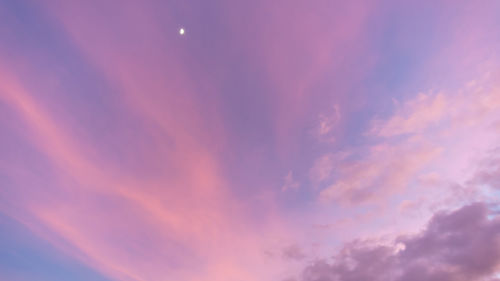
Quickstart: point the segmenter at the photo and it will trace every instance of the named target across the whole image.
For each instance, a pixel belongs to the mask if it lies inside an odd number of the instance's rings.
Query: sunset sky
[[[410,281],[500,281],[500,0],[345,1],[331,0],[0,0],[0,281]]]

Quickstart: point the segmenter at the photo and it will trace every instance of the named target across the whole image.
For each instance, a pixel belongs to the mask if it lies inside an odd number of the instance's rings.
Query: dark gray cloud
[[[370,242],[362,241],[355,241],[348,244],[334,257],[332,261],[318,260],[307,266],[298,280],[305,281],[497,281],[495,274],[500,268],[500,217],[492,218],[492,213],[485,203],[474,203],[453,212],[440,212],[434,215],[423,232],[411,236],[399,237],[394,244],[399,246],[392,246],[376,245]]]

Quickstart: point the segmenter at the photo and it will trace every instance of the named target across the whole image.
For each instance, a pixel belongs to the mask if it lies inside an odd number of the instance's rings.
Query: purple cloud
[[[500,265],[500,217],[491,217],[492,213],[485,203],[475,203],[452,212],[438,212],[432,217],[425,230],[415,235],[396,238],[395,246],[379,245],[359,240],[346,244],[337,256],[333,257],[333,262],[318,260],[306,267],[299,280],[306,281],[427,281],[470,281],[497,280],[495,274]]]
[[[500,147],[498,147],[489,153],[491,154],[483,160],[472,182],[473,183],[485,184],[493,188],[500,189]]]
[[[306,256],[302,249],[298,246],[298,245],[294,244],[283,249],[282,254],[283,258],[287,259],[288,260],[303,260]]]

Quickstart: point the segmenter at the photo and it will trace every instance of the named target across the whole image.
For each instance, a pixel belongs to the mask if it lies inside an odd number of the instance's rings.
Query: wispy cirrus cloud
[[[50,245],[43,250],[111,280],[162,280],[167,277],[178,280],[283,280],[311,258],[321,259],[339,249],[351,249],[338,254],[347,258],[343,274],[363,274],[352,259],[383,271],[380,276],[394,273],[394,259],[410,273],[413,264],[402,257],[421,236],[401,238],[398,246],[343,244],[346,239],[401,235],[420,226],[436,209],[458,207],[473,201],[494,202],[498,178],[497,155],[500,101],[497,81],[498,5],[493,1],[480,5],[465,1],[398,3],[391,1],[228,1],[73,1],[50,0],[39,2],[0,2],[0,190],[0,213],[25,226],[21,231],[9,226],[1,229],[15,238],[22,230]],[[466,233],[470,221],[481,231],[493,222],[483,221],[479,203],[462,212],[472,212],[453,227],[442,226],[450,215],[437,215],[428,229],[418,235],[454,242],[433,233],[434,228],[455,234]],[[0,268],[10,267],[7,279],[36,275],[36,267],[17,266],[1,251]],[[428,259],[445,268],[473,272],[454,260],[442,261],[431,255]],[[440,271],[427,263],[417,262],[426,278]],[[326,275],[339,269],[340,262],[323,264]],[[49,280],[69,279],[48,271]],[[7,245],[7,251],[17,252],[21,244]],[[422,261],[429,256],[412,253],[411,257]],[[371,263],[362,257],[382,257]],[[25,256],[26,261],[37,261],[34,255]],[[178,33],[180,26],[186,29],[182,37]],[[481,266],[490,266],[485,259],[480,261]]]
[[[391,137],[406,134],[410,134],[421,133],[429,128],[430,126],[440,124],[445,115],[449,105],[442,94],[419,94],[417,97],[404,103],[401,106],[395,101],[396,111],[390,119],[386,120],[375,120],[374,124],[369,133],[382,137]]]
[[[373,146],[368,152],[366,158],[359,160],[355,159],[356,155],[351,155],[332,163],[320,163],[326,166],[321,168],[325,170],[329,166],[335,166],[333,184],[327,187],[321,191],[320,196],[322,200],[335,200],[341,202],[359,204],[377,198],[383,198],[399,190],[404,189],[421,168],[439,155],[441,149],[430,144],[421,143],[417,140],[402,143],[398,146],[384,145]],[[326,178],[322,173],[321,178]]]

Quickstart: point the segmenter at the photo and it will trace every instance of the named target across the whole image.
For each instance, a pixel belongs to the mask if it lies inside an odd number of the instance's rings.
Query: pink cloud
[[[392,194],[404,190],[422,168],[428,163],[439,155],[441,149],[430,144],[422,143],[416,140],[410,141],[396,145],[382,145],[372,147],[366,157],[355,161],[352,156],[333,163],[327,163],[335,166],[335,174],[333,182],[330,186],[322,190],[320,194],[321,199],[326,200],[335,200],[346,203],[359,203],[386,198]]]
[[[314,163],[309,172],[309,177],[311,181],[316,184],[323,182],[331,177],[335,167],[335,158],[340,157],[330,154],[326,154],[316,159]]]
[[[33,154],[19,152],[18,158],[31,159],[30,155],[47,165],[48,174],[16,160],[12,163],[0,160],[2,170],[14,184],[5,201],[16,202],[0,207],[4,213],[25,224],[36,234],[51,242],[57,249],[116,280],[160,280],[166,276],[177,280],[274,280],[283,274],[281,261],[264,256],[265,249],[277,244],[289,245],[280,254],[296,262],[307,259],[300,245],[316,243],[305,224],[322,230],[337,231],[335,238],[351,237],[362,231],[374,233],[384,223],[383,219],[401,217],[400,213],[429,206],[459,205],[476,196],[476,186],[481,184],[497,185],[497,157],[485,152],[498,143],[498,133],[491,129],[499,124],[500,99],[495,74],[480,78],[457,92],[444,88],[436,94],[432,90],[396,104],[395,112],[386,118],[377,116],[367,134],[346,145],[342,140],[359,136],[342,136],[358,121],[351,107],[364,110],[364,102],[350,96],[351,87],[363,87],[364,72],[370,64],[371,49],[366,31],[368,20],[385,7],[356,1],[335,6],[332,1],[220,1],[212,4],[220,14],[212,15],[212,11],[199,11],[199,26],[204,26],[205,17],[214,17],[226,41],[208,46],[201,43],[215,42],[215,39],[205,41],[193,36],[197,29],[186,27],[186,36],[179,38],[176,27],[182,17],[174,4],[148,1],[84,1],[72,3],[57,0],[43,2],[43,16],[58,28],[71,53],[81,57],[87,73],[109,88],[106,97],[96,103],[106,103],[106,111],[79,103],[88,98],[68,91],[57,83],[34,83],[54,79],[51,67],[44,71],[27,62],[23,69],[19,65],[24,52],[6,60],[5,66],[0,67],[0,104],[14,113],[8,116],[16,119],[18,137],[34,148]],[[399,241],[407,245],[403,251],[400,247],[346,246],[346,263],[314,263],[314,277],[330,278],[329,274],[347,274],[347,278],[395,272],[394,260],[404,264],[405,274],[415,269],[404,257],[420,241],[420,235]],[[239,130],[257,130],[258,141],[244,139],[227,124],[241,117],[240,113],[224,115],[229,98],[222,95],[226,76],[234,71],[232,67],[239,58],[254,77],[245,77],[256,92],[248,93],[258,111],[252,108],[250,118],[263,117],[262,123],[235,122]],[[473,276],[473,269],[455,259],[465,259],[465,250],[459,246],[457,256],[439,261],[434,255],[428,259],[446,270],[430,266],[418,272],[421,278],[437,276],[455,278],[458,273],[471,273],[470,278],[488,276],[488,268]],[[459,236],[467,231],[458,226],[445,226],[451,215],[437,215],[421,236],[452,243],[432,231],[436,228]],[[485,229],[493,225],[471,207],[459,214],[474,213],[468,218],[479,221],[476,226],[489,239]],[[333,200],[344,204],[317,204],[307,194],[302,176],[308,176],[313,189],[311,192],[328,203]],[[471,186],[462,183],[473,173],[476,159],[491,159],[481,168]],[[92,124],[83,122],[80,110],[89,115],[99,113]],[[448,201],[448,189],[442,188],[455,180],[454,191],[457,196]],[[212,59],[212,51],[200,52],[199,50],[226,46],[213,53],[225,53]],[[108,119],[107,108],[121,112],[114,120]],[[100,131],[95,130],[96,123],[109,121],[110,126]],[[447,254],[444,246],[437,243],[438,256]],[[224,94],[239,96],[238,86]],[[424,259],[428,256],[413,252],[412,257]],[[313,127],[314,145],[307,140]],[[309,161],[318,152],[317,161]],[[370,209],[371,204],[379,204],[378,208]]]
[[[167,172],[163,177],[147,178],[121,170],[118,163],[101,158],[94,152],[99,150],[100,145],[87,136],[76,138],[70,121],[58,117],[57,113],[48,111],[44,104],[37,100],[37,94],[48,90],[41,88],[34,90],[26,78],[21,80],[16,73],[0,69],[0,99],[22,119],[30,142],[42,152],[52,164],[57,176],[51,179],[51,193],[30,201],[26,200],[12,208],[2,207],[3,212],[17,219],[66,254],[98,270],[107,276],[121,280],[146,280],[157,279],[168,274],[182,280],[199,280],[200,276],[209,280],[221,275],[231,279],[252,280],[256,277],[271,271],[261,258],[263,246],[267,240],[251,230],[253,223],[241,207],[227,192],[227,184],[218,171],[214,152],[185,131],[197,131],[197,125],[186,123],[183,128],[174,128],[167,125],[164,129],[173,134],[180,130],[176,137],[180,143],[168,151],[169,158],[164,158],[160,147],[158,158],[163,160],[162,165],[176,168],[176,175]],[[147,114],[142,117],[146,124],[162,123],[168,116],[163,114],[159,120]],[[268,234],[287,233],[271,223]],[[19,194],[29,198],[31,187],[22,183],[23,192]],[[148,131],[162,143],[169,143],[162,135]],[[236,257],[235,247],[246,253],[245,257]],[[259,270],[251,270],[249,264],[256,266]],[[144,159],[153,163],[159,159]]]
[[[329,181],[333,183],[321,192],[320,197],[324,199],[334,199],[349,202],[362,201],[370,197],[380,196],[385,197],[416,183],[437,186],[448,185],[451,177],[464,183],[472,174],[473,163],[478,162],[477,156],[487,152],[496,146],[495,142],[500,136],[491,128],[500,117],[497,113],[499,96],[494,76],[488,74],[474,83],[470,83],[455,93],[449,93],[442,91],[437,94],[420,94],[400,104],[396,103],[396,109],[393,114],[385,119],[376,118],[365,137],[374,143],[363,148],[368,152],[363,155],[355,155],[346,150],[335,155],[329,154],[318,157],[310,171],[310,178],[313,183]],[[455,157],[455,161],[450,164],[449,157]],[[460,171],[468,168],[467,175]],[[456,173],[463,173],[462,178]]]
[[[284,180],[284,184],[281,189],[283,191],[291,190],[295,190],[299,188],[300,187],[300,183],[296,181],[293,177],[293,172],[291,171],[290,170],[286,176],[285,176]]]
[[[341,117],[340,112],[340,108],[338,104],[336,104],[331,111],[324,114],[319,114],[319,123],[317,127],[314,131],[314,135],[320,142],[324,142],[331,143],[335,141],[335,137],[334,136],[336,132],[334,131],[336,130]]]
[[[431,95],[419,94],[416,98],[408,101],[399,107],[398,103],[396,103],[397,109],[393,117],[386,121],[375,120],[375,121],[370,133],[382,137],[390,137],[403,134],[408,134],[421,133],[433,124],[440,124],[447,111],[448,102],[443,94]]]

